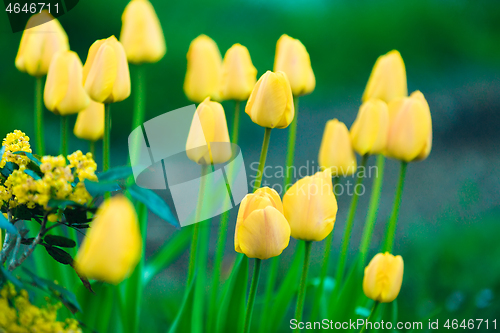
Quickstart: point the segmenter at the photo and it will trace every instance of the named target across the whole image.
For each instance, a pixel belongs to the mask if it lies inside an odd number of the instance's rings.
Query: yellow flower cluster
[[[6,284],[0,292],[0,333],[29,333],[33,332],[42,333],[51,333],[55,332],[62,333],[77,333],[82,332],[76,320],[72,319],[68,319],[64,322],[57,321],[57,312],[61,305],[60,303],[54,304],[48,303],[46,307],[39,308],[31,304],[26,290],[22,290],[18,293],[12,284]]]
[[[5,151],[0,161],[0,168],[3,168],[7,162],[12,162],[18,165],[28,165],[29,159],[25,156],[13,154],[16,152],[22,151],[31,153],[32,151],[29,142],[29,137],[23,132],[19,130],[15,130],[14,132],[8,134],[3,140],[2,144],[5,148]]]

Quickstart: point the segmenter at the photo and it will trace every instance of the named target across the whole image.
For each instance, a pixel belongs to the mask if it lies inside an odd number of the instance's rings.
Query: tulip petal
[[[99,48],[85,82],[85,88],[91,98],[96,101],[103,103],[109,99],[113,91],[113,87],[117,78],[118,66],[116,59],[117,55],[112,46],[105,44]]]

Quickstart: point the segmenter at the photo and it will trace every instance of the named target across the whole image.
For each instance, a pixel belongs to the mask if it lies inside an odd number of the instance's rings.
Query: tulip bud
[[[379,99],[373,99],[367,101],[361,106],[356,119],[353,124],[350,131],[350,135],[353,147],[361,156],[368,154],[378,154],[383,152],[386,146],[389,123],[389,117],[387,104]]]
[[[44,95],[44,100],[46,108],[56,114],[64,116],[76,113],[86,108],[90,104],[90,99],[85,90],[82,84],[82,64],[77,54],[72,51],[61,51],[54,56],[50,65],[45,86]]]
[[[197,163],[204,165],[214,163],[214,164],[223,163],[229,160],[232,154],[226,119],[223,107],[220,103],[211,101],[208,96],[198,107],[192,121],[186,145],[186,151],[188,158]]]
[[[373,68],[362,98],[363,103],[370,99],[375,98],[380,99],[388,103],[395,99],[402,97],[406,97],[408,95],[406,74],[404,62],[399,52],[394,50],[386,54],[379,57],[376,62]]]
[[[88,232],[82,243],[75,259],[75,268],[82,276],[107,282],[117,284],[124,280],[137,264],[142,254],[142,241],[135,210],[131,202],[125,196],[119,195],[106,200],[99,208]]]
[[[288,246],[290,238],[290,227],[283,213],[283,206],[280,198],[277,192],[273,189],[266,187],[257,189],[256,193],[247,194],[241,202],[236,223],[235,238],[235,251],[244,254],[250,258],[266,259],[280,255],[284,249]]]
[[[285,73],[289,81],[294,96],[300,96],[308,94],[314,90],[316,82],[314,74],[311,66],[310,57],[304,45],[299,40],[283,34],[277,42],[274,66],[274,71],[281,71]]]
[[[322,169],[330,169],[333,176],[337,177],[342,176],[348,176],[353,174],[356,172],[357,164],[355,155],[352,147],[351,140],[348,129],[344,123],[340,122],[336,119],[334,119],[327,122],[325,128],[319,152],[319,164]]]
[[[387,252],[383,254],[379,253],[373,258],[365,269],[364,273],[363,290],[367,297],[380,302],[387,303],[392,301],[397,298],[401,288],[403,278],[404,264],[401,256],[394,256]]]
[[[86,90],[90,97],[95,101],[106,104],[117,102],[121,101],[129,97],[131,87],[129,69],[125,52],[121,43],[117,40],[115,36],[112,36],[107,39],[98,40],[91,45],[86,62],[83,68],[83,83]]]
[[[410,97],[402,98],[394,101],[389,104],[389,131],[386,152],[387,156],[407,162],[422,160],[426,158],[429,154],[432,146],[432,121],[429,107],[422,93],[419,91],[412,93]]]
[[[184,91],[189,100],[198,103],[202,102],[207,96],[219,101],[220,96],[220,88],[222,59],[217,44],[209,37],[205,35],[200,35],[191,42],[187,55],[187,69],[184,84]]]
[[[105,112],[104,108],[104,104],[93,101],[91,101],[89,106],[78,114],[74,129],[74,133],[76,137],[87,140],[92,141],[96,141],[102,138],[104,133],[104,114]]]
[[[235,44],[226,52],[222,65],[221,90],[221,98],[224,100],[235,100],[240,101],[247,100],[256,82],[257,69],[253,66],[248,49],[240,44]]]
[[[147,0],[132,0],[126,7],[122,16],[122,28],[120,36],[120,40],[125,50],[129,62],[134,64],[149,63],[154,63],[162,59],[166,52],[166,45],[162,29],[159,20],[151,3]]]
[[[294,108],[292,92],[286,75],[282,72],[275,72],[267,71],[257,82],[250,96],[246,105],[245,111],[251,118],[253,122],[263,127],[270,128],[285,128],[293,121],[294,115]]]
[[[64,30],[57,19],[56,19],[46,10],[32,16],[28,21],[22,36],[18,52],[15,61],[16,68],[21,71],[37,77],[46,75],[53,57],[57,52],[62,51],[69,50],[68,38]]]
[[[337,208],[337,202],[333,190],[331,171],[327,169],[310,176],[305,177],[296,182],[293,186],[288,189],[283,198],[284,214],[290,225],[291,231],[291,236],[299,240],[312,241],[320,241],[327,237],[332,231],[336,220]]]

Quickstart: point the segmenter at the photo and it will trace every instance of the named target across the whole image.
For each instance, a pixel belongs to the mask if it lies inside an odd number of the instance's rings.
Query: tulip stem
[[[96,155],[95,154],[95,141],[91,141],[93,140],[89,141],[89,150],[92,155],[92,156],[95,160]]]
[[[252,279],[249,296],[246,311],[244,329],[244,333],[250,332],[252,315],[253,311],[254,303],[260,276],[261,264],[262,260],[257,258],[256,257],[255,261],[253,274]]]
[[[385,161],[385,157],[381,154],[377,156],[377,166],[376,171],[377,173],[373,182],[372,190],[370,200],[368,211],[365,224],[360,247],[361,265],[360,267],[364,267],[369,249],[372,237],[374,225],[376,221],[379,207],[380,196],[383,183],[384,169]]]
[[[253,189],[253,193],[254,192],[261,186],[266,160],[269,145],[271,133],[272,128],[265,128],[265,133],[260,156],[259,165]]]
[[[392,211],[390,218],[389,223],[387,227],[384,239],[383,252],[387,252],[391,253],[393,248],[394,241],[396,228],[398,219],[399,211],[402,199],[402,194],[404,186],[404,182],[407,169],[408,163],[402,160],[400,171],[398,183],[396,190]]]
[[[142,125],[144,121],[145,115],[145,87],[146,89],[144,70],[144,66],[141,65],[136,67],[136,73],[134,103],[134,108],[132,126],[132,130]]]
[[[305,252],[304,261],[300,283],[295,314],[295,318],[297,322],[301,322],[302,320],[303,311],[306,291],[308,271],[309,267],[310,258],[312,243],[312,241],[305,241]],[[300,330],[298,327],[294,332],[299,332]]]
[[[239,101],[235,101],[235,108],[234,115],[233,126],[231,136],[231,142],[235,144],[239,143],[238,142],[239,130],[240,107],[241,102]]]
[[[43,86],[42,77],[37,77],[35,83],[35,108],[34,112],[35,128],[36,144],[37,150],[37,154],[44,156],[45,153],[44,148],[45,147],[44,140],[44,135],[43,106],[42,102],[43,94]]]
[[[68,154],[68,136],[69,132],[68,128],[69,126],[68,117],[66,116],[61,116],[61,143],[60,141],[61,146],[60,151],[61,149],[61,154],[66,158]]]
[[[370,322],[374,315],[380,303],[379,301],[376,301],[371,311],[369,316],[366,321],[366,322]],[[367,325],[365,324],[360,331],[360,333],[362,333],[366,331],[366,327]]]
[[[111,123],[110,104],[105,104],[105,116],[104,127],[103,148],[103,171],[107,171],[109,169],[110,165],[110,137]]]
[[[291,182],[292,178],[292,174],[290,170],[294,163],[294,155],[296,139],[297,125],[298,119],[299,101],[299,97],[294,97],[294,105],[295,113],[294,118],[290,126],[288,136],[288,142],[286,160],[286,170],[283,193],[286,192],[287,188]]]
[[[318,311],[319,311],[323,294],[324,284],[328,273],[329,259],[331,251],[333,240],[333,229],[326,239],[325,244],[322,267],[319,284],[316,293],[312,311],[311,312],[311,318],[313,321],[316,317]],[[335,186],[340,182],[340,177],[333,177],[333,190],[335,194]]]
[[[341,251],[338,263],[335,281],[335,289],[336,291],[340,290],[340,286],[341,286],[344,275],[346,263],[346,259],[348,250],[356,211],[359,198],[357,188],[361,185],[363,181],[363,177],[361,176],[361,172],[358,172],[356,184],[354,188],[354,192],[352,196],[351,203],[349,210],[344,233],[342,240]],[[364,175],[368,158],[369,155],[364,155],[362,158],[360,167],[363,174]]]

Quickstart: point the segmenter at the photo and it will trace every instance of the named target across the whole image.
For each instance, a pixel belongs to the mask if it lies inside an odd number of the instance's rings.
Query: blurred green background
[[[350,126],[355,118],[369,73],[377,57],[393,49],[400,50],[406,65],[409,91],[421,90],[428,99],[433,119],[434,147],[429,159],[409,166],[394,253],[404,255],[405,275],[399,302],[401,320],[422,320],[432,315],[440,319],[500,318],[500,207],[500,155],[498,151],[500,137],[500,1],[494,0],[364,0],[356,1],[340,0],[166,1],[152,0],[164,30],[168,52],[159,63],[147,66],[147,119],[189,104],[182,90],[189,42],[203,32],[217,41],[222,55],[235,42],[247,46],[260,75],[272,68],[276,41],[284,33],[300,39],[309,51],[317,82],[316,90],[310,95],[301,98],[296,153],[296,166],[315,164],[325,122],[335,117]],[[0,13],[0,137],[18,128],[33,136],[33,78],[16,70],[14,61],[21,35],[9,33],[5,13]],[[96,40],[120,34],[122,12],[128,1],[111,1],[83,0],[74,10],[59,18],[69,37],[71,48],[85,61],[89,46]],[[158,331],[172,320],[184,287],[188,256],[184,254],[167,270],[153,280],[147,290],[143,324],[144,331]],[[131,127],[132,97],[113,106],[112,165],[121,165],[127,162],[127,138]],[[399,163],[390,160],[386,165],[386,174],[372,252],[376,252],[390,212]],[[243,115],[240,145],[247,164],[258,160],[263,130]],[[154,252],[175,230],[152,216],[148,233],[148,255]],[[268,165],[284,165],[287,130],[275,130],[272,135]],[[59,118],[46,111],[46,137],[49,153],[56,154],[59,146]],[[369,195],[364,195],[360,201],[351,246],[351,259],[357,251]],[[333,257],[335,261],[350,197],[339,197],[339,213],[335,230]],[[232,240],[236,210],[232,210],[224,274],[230,270],[234,256]],[[321,243],[314,246],[311,276],[318,275],[323,248]],[[87,143],[73,138],[69,148],[87,150]],[[232,123],[232,102],[225,102],[228,124]],[[293,245],[284,252],[284,261],[288,262],[293,250]],[[218,218],[213,218],[212,239],[215,240]],[[272,178],[266,181],[271,185],[282,181]],[[136,69],[131,67],[132,78]]]

